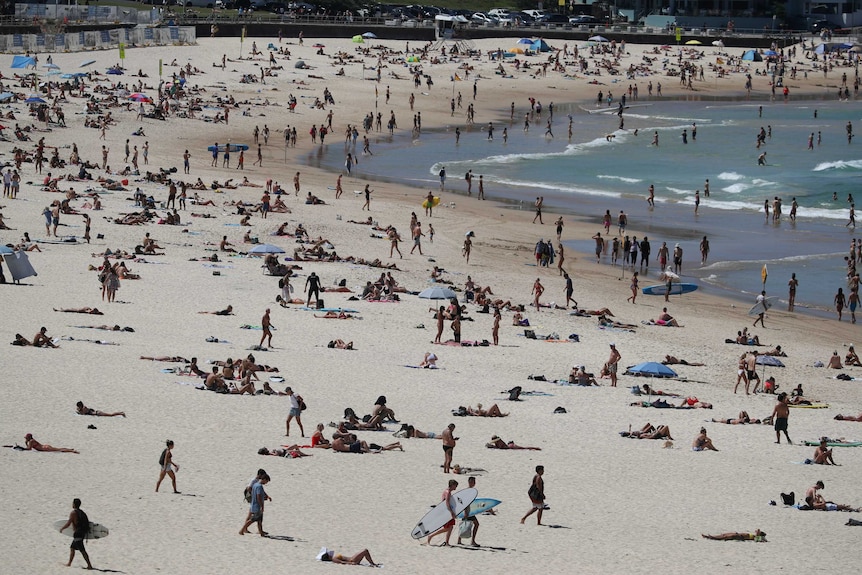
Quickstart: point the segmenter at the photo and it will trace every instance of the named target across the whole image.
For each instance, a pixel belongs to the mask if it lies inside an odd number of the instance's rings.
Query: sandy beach
[[[220,64],[223,53],[240,55],[239,38],[200,39],[198,46],[127,49],[124,76],[104,75],[117,60],[115,51],[89,53],[101,75],[86,90],[118,81],[156,98],[159,59],[167,82],[182,64],[200,69],[187,82],[205,89],[197,118],[136,119],[138,105],[104,108],[117,120],[102,141],[99,129],[84,127],[85,98],[63,102],[67,127],[30,133],[31,141],[0,143],[0,160],[13,165],[15,144],[31,152],[43,136],[66,162],[75,143],[82,158],[101,165],[101,146],[110,148],[108,163],[117,170],[123,163],[125,141],[141,150],[149,142],[149,164],[141,172],[177,169],[171,176],[191,183],[245,178],[259,187],[218,188],[196,192],[216,204],[179,210],[182,225],[118,225],[112,219],[141,209],[134,206],[135,187],[164,203],[168,186],[92,168],[93,175],[128,181],[125,190],[106,191],[98,182],[59,181],[60,191],[99,192],[103,210],[82,208],[87,197],[71,200],[70,207],[92,218],[91,243],[48,243],[41,211],[65,195],[40,189],[45,174],[77,173],[77,167],[37,171],[25,161],[18,199],[3,198],[1,244],[17,244],[25,231],[42,248],[27,254],[38,273],[20,286],[0,285],[4,319],[0,325],[6,367],[0,435],[5,446],[23,445],[28,432],[44,444],[79,449],[80,454],[0,450],[1,547],[9,573],[64,573],[69,541],[50,524],[69,515],[72,499],[79,496],[90,519],[111,529],[107,538],[86,543],[95,568],[132,574],[257,573],[338,569],[314,560],[323,545],[347,556],[366,548],[388,573],[850,572],[858,533],[845,525],[857,513],[802,511],[782,506],[780,493],[795,492],[797,501],[819,479],[827,500],[862,507],[854,481],[862,470],[862,450],[836,447],[833,457],[840,467],[801,464],[816,449],[797,444],[824,436],[862,442],[862,423],[835,421],[834,416],[862,411],[862,394],[857,381],[835,380],[838,373],[862,378],[862,368],[814,368],[836,352],[843,358],[859,330],[846,320],[840,322],[774,308],[753,330],[747,306],[700,291],[673,298],[639,295],[634,306],[619,267],[596,265],[591,254],[565,253],[575,297],[582,310],[610,308],[616,321],[636,327],[600,329],[595,317],[572,317],[569,310],[529,307],[538,276],[546,290],[541,303],[563,304],[565,284],[555,267],[536,268],[533,251],[536,240],[553,236],[556,214],[545,213],[543,226],[531,223],[533,214],[465,197],[463,174],[451,174],[430,218],[420,207],[428,191],[362,178],[362,117],[371,111],[397,115],[400,132],[422,111],[422,129],[452,126],[450,77],[473,67],[456,89],[471,103],[473,80],[478,77],[475,128],[508,116],[510,102],[516,102],[515,125],[529,110],[528,96],[544,101],[593,102],[597,85],[552,71],[537,79],[506,61],[509,79],[495,74],[488,57],[422,65],[435,86],[414,90],[409,70],[393,62],[375,82],[376,55],[361,62],[351,40],[292,37],[280,45],[292,53],[264,83],[240,83],[243,73],[258,77],[277,38],[255,39],[264,54],[252,58],[250,38],[242,46],[243,59]],[[401,441],[402,449],[354,456],[322,449],[302,448],[310,457],[295,459],[258,456],[258,449],[307,443],[318,422],[328,438],[349,406],[360,416],[372,412],[375,399],[384,394],[399,421],[438,434],[455,422],[454,463],[477,471],[478,496],[502,500],[495,515],[481,515],[476,547],[423,545],[408,536],[416,523],[438,500],[450,477],[467,487],[467,476],[445,474],[439,439],[396,439],[400,424],[387,423],[388,431],[358,431],[359,439],[380,445]],[[441,304],[401,292],[399,302],[353,301],[367,283],[389,270],[399,285],[415,293],[431,284],[434,266],[462,290],[468,275],[499,298],[524,305],[530,328],[540,335],[558,334],[560,342],[524,338],[524,328],[512,325],[513,311],[503,311],[498,346],[432,345],[437,327],[429,309]],[[218,251],[223,235],[242,253],[254,246],[242,242],[245,231],[292,254],[300,244],[292,236],[272,236],[285,221],[291,233],[301,223],[312,239],[325,238],[340,256],[378,260],[397,271],[346,262],[297,262],[294,298],[313,271],[325,289],[343,283],[351,292],[323,291],[325,306],[359,311],[344,321],[276,302],[278,277],[264,274],[262,258],[241,257]],[[784,368],[766,368],[784,391],[803,385],[806,396],[828,409],[790,409],[790,445],[776,445],[772,425],[725,425],[707,420],[735,418],[742,409],[756,419],[772,414],[776,396],[733,394],[738,357],[753,347],[724,343],[746,325],[765,346],[782,345]],[[195,390],[200,379],[163,371],[181,364],[139,357],[196,357],[204,372],[212,361],[253,356],[279,373],[259,373],[261,383],[276,374],[309,404],[302,416],[306,439],[294,424],[285,438],[289,399],[283,396],[231,395]],[[308,137],[311,126],[325,123],[331,109],[334,127],[324,146],[342,148],[346,124],[359,125],[358,167],[343,178],[344,195],[336,201],[336,174],[312,167],[320,146]],[[661,72],[636,77],[643,95],[646,81],[662,81],[664,98],[743,96],[744,72],[716,79],[714,47],[700,47],[707,78],[691,91]],[[122,280],[114,303],[104,301],[97,280],[105,249],[133,251],[148,232],[165,254],[124,260],[138,280]],[[270,538],[237,534],[249,509],[240,492],[263,467],[272,478],[263,524]],[[619,386],[560,386],[547,380],[566,379],[574,364],[598,375],[613,343],[621,354]],[[240,226],[235,201],[258,203],[269,178],[282,184],[290,213],[252,214],[251,227]],[[649,399],[630,394],[632,385],[689,396],[712,404],[714,409],[649,409],[629,404]],[[679,379],[653,380],[623,375],[624,367],[670,355],[704,366],[675,365]],[[244,169],[212,167],[207,145],[228,142],[249,144]],[[840,83],[840,70],[790,82],[792,96],[825,97]],[[518,521],[530,508],[527,490],[537,464],[543,466],[548,509],[537,528],[535,516]],[[490,341],[493,317],[469,302],[461,340]],[[171,494],[169,479],[154,493],[159,459],[166,440],[173,440],[179,494]],[[618,434],[647,424],[670,426],[673,442],[625,439]],[[371,217],[375,225],[397,227],[404,256],[389,259],[389,243],[372,226],[350,223]],[[769,543],[705,541],[700,534],[766,531]],[[24,103],[3,103],[6,127],[37,125]],[[6,346],[19,333],[29,340],[44,325],[59,349]],[[422,255],[410,253],[410,213],[415,211],[426,234],[433,223],[433,243],[422,237]],[[453,417],[452,409],[498,404],[507,418]],[[259,326],[268,307],[275,327],[269,351],[254,351],[262,332],[242,325]],[[84,237],[83,216],[60,214],[59,236]],[[655,47],[628,45],[619,66],[640,63]],[[704,425],[719,452],[692,452],[692,441]],[[541,451],[495,450],[484,447],[494,435]],[[235,98],[228,123],[202,121],[220,112],[214,98]],[[684,327],[645,326],[664,306]],[[590,238],[598,226],[564,225],[563,239]],[[83,417],[75,414],[75,402],[128,417]],[[263,168],[253,143],[253,128],[271,129],[269,144],[262,146]],[[52,54],[63,72],[77,69],[81,54]],[[438,355],[438,370],[408,368],[421,362],[426,351]],[[58,313],[53,309],[97,306],[105,315]],[[768,99],[767,76],[754,76],[755,96]],[[320,110],[312,106],[328,87],[337,103]],[[460,252],[467,231],[475,234],[468,265]],[[298,143],[284,148],[284,126],[296,127]],[[7,90],[29,95],[32,90],[9,84],[12,70],[2,69]],[[384,40],[363,44],[404,51],[405,43]],[[329,340],[353,341],[354,351],[328,348]],[[130,326],[134,331],[104,331],[79,326]],[[370,212],[362,210],[366,184],[373,188]],[[234,316],[199,314],[232,305]],[[522,401],[508,401],[508,390],[522,385]],[[331,57],[340,50],[357,58],[341,64]],[[496,40],[476,40],[484,52],[498,47]],[[191,152],[190,174],[183,174],[183,150]],[[305,204],[309,190],[327,205]],[[300,172],[301,193],[293,195],[294,173]],[[295,112],[288,111],[288,94],[299,99]]]

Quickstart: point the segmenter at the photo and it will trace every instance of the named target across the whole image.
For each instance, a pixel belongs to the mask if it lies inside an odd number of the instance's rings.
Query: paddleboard
[[[672,283],[670,295],[677,295],[691,292],[698,289],[698,285],[691,283]],[[642,293],[646,295],[665,295],[667,291],[667,284],[659,284],[657,285],[647,286],[642,289]]]
[[[445,501],[441,501],[425,515],[411,531],[411,538],[418,539],[427,536],[444,526],[447,522],[451,520],[451,515],[448,507]],[[455,505],[455,511],[456,515],[462,512],[476,499],[478,492],[476,488],[467,488],[457,492],[452,495]]]
[[[798,408],[819,409],[824,409],[829,408],[828,404],[821,403],[809,404],[811,405],[803,404],[789,404],[788,407],[793,408]]]
[[[229,152],[247,151],[249,148],[249,146],[245,144],[229,144]],[[222,153],[225,151],[226,145],[222,144],[218,146],[218,151]],[[211,145],[206,149],[211,152],[215,151],[215,145]]]
[[[761,302],[756,303],[749,311],[748,314],[750,316],[757,316],[767,311],[774,305],[774,301],[778,299],[777,297],[767,297]]]
[[[439,205],[441,200],[440,197],[435,196],[432,201],[429,202],[429,200],[425,199],[422,204],[422,207],[426,209],[435,207]]]
[[[90,522],[90,530],[85,539],[91,540],[103,538],[109,535],[109,531],[108,528],[98,523]],[[73,530],[71,525],[63,531],[59,531],[67,521],[66,519],[61,519],[54,522],[53,525],[54,529],[67,536],[72,537],[73,535]]]
[[[862,442],[827,442],[827,446],[832,447],[862,447]],[[806,441],[802,442],[807,446],[819,446],[819,441]]]
[[[474,516],[482,513],[499,505],[502,501],[490,498],[476,498],[466,509],[457,515],[458,519],[462,519]]]

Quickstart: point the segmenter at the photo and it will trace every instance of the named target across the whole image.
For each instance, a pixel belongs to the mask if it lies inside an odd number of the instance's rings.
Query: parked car
[[[499,19],[509,16],[510,13],[508,9],[504,8],[494,8],[489,10],[487,14],[492,17]]]
[[[494,25],[497,23],[497,19],[490,16],[482,12],[477,12],[472,15],[471,20],[478,24]]]
[[[537,19],[525,11],[521,12],[515,12],[510,14],[510,17],[516,25],[531,26],[535,21]]]
[[[569,23],[573,25],[582,25],[593,26],[598,25],[601,23],[598,19],[593,16],[587,15],[577,15],[569,18]]]
[[[523,12],[527,14],[533,18],[535,20],[541,18],[541,16],[546,12],[543,10],[534,9],[532,10],[524,10]]]
[[[553,13],[545,13],[538,21],[544,24],[569,24],[569,19],[565,16],[561,14]]]

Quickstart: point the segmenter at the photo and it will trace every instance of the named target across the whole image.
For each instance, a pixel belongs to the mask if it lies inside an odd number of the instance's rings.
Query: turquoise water
[[[689,281],[747,299],[760,291],[760,271],[765,262],[768,266],[767,292],[784,297],[791,272],[799,277],[798,303],[817,309],[829,309],[837,287],[846,286],[843,257],[847,254],[853,230],[847,227],[850,194],[861,196],[862,141],[847,142],[846,125],[849,120],[862,133],[862,113],[855,102],[648,102],[640,100],[624,111],[625,130],[618,130],[616,107],[557,106],[553,123],[554,138],[545,137],[547,111],[523,132],[524,109],[516,112],[514,122],[495,120],[494,140],[488,141],[485,129],[488,119],[477,119],[477,126],[462,132],[459,145],[455,146],[454,128],[412,138],[408,135],[372,134],[374,157],[363,157],[358,170],[363,177],[399,181],[422,187],[438,187],[437,171],[446,166],[448,188],[465,193],[464,173],[469,169],[484,176],[487,197],[509,199],[529,210],[536,196],[544,196],[546,206],[567,212],[567,226],[585,225],[599,232],[602,214],[608,209],[614,217],[623,209],[628,215],[630,228],[649,235],[654,257],[661,242],[680,243],[685,251],[684,274]],[[345,153],[338,143],[312,158],[315,163],[338,171]],[[783,217],[777,222],[764,218],[763,203],[777,196],[783,200]],[[704,234],[710,237],[711,251],[708,265],[701,266],[697,245]],[[655,185],[656,207],[650,210],[645,200],[649,185]],[[797,222],[790,222],[788,214],[793,196],[798,202]],[[755,141],[760,128],[772,134],[758,150]],[[592,242],[572,242],[571,247],[591,254]],[[695,189],[702,191],[699,213],[694,215]],[[570,114],[574,133],[570,142],[566,136]],[[765,151],[767,166],[758,166],[757,157]],[[710,181],[710,198],[703,196],[705,179]],[[814,150],[807,149],[809,134],[814,133]],[[659,146],[650,145],[655,131],[659,136]],[[508,141],[504,144],[501,130],[508,126]],[[698,127],[696,141],[691,136],[693,123]],[[682,131],[687,130],[688,144],[682,142]]]

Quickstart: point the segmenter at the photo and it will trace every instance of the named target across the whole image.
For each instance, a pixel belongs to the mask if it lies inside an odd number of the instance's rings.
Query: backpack
[[[284,288],[284,279],[282,278],[280,278],[278,282],[278,287],[280,288]]]
[[[163,466],[165,462],[166,455],[167,449],[164,449],[159,458],[159,465]]]
[[[509,390],[509,401],[519,401],[520,399],[519,397],[522,391],[522,386],[516,386]]]
[[[299,406],[301,411],[305,411],[307,408],[307,406],[303,398],[299,396],[298,395]]]

